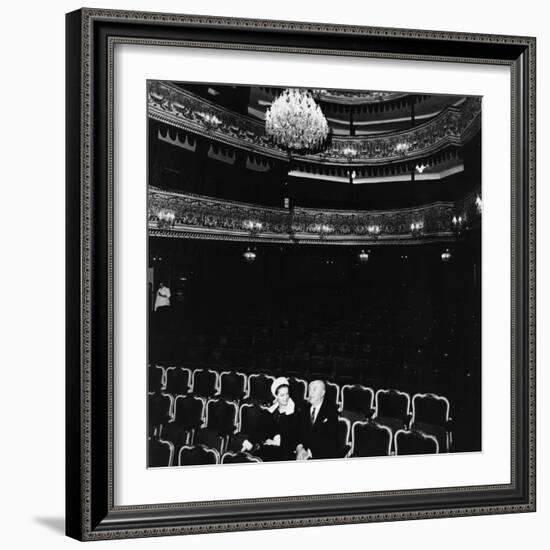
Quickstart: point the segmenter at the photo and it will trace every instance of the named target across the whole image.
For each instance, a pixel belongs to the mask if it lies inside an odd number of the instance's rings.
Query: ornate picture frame
[[[535,38],[505,36],[182,15],[83,9],[67,14],[67,132],[66,151],[67,257],[66,452],[66,535],[82,540],[92,540],[353,523],[535,511],[535,472]],[[120,506],[115,503],[115,402],[116,344],[114,264],[117,251],[114,242],[115,151],[112,144],[116,123],[113,98],[115,77],[114,48],[120,44],[239,50],[269,53],[288,53],[507,66],[511,75],[511,358],[511,409],[501,420],[511,419],[510,483],[467,486],[342,493],[191,502],[150,503]]]

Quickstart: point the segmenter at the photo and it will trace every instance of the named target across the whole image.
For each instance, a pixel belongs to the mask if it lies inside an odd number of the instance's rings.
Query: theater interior
[[[338,459],[410,454],[482,451],[481,407],[481,98],[399,92],[336,90],[286,90],[271,87],[149,81],[147,93],[148,135],[148,407],[149,467],[260,462],[260,458],[242,450],[242,443],[273,401],[271,385],[276,377],[287,377],[291,396],[298,406],[307,399],[309,381],[320,379],[326,384],[325,398],[338,408]],[[160,282],[170,288],[170,307],[154,307]],[[298,137],[281,120],[291,121],[296,111],[308,125]]]

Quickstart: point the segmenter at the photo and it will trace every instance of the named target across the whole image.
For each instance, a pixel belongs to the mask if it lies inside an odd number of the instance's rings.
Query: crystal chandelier
[[[329,129],[327,121],[320,107],[314,100],[310,92],[300,89],[286,89],[272,104],[266,112],[265,121],[266,134],[272,138],[278,145],[290,151],[311,152],[319,150],[327,138]]]

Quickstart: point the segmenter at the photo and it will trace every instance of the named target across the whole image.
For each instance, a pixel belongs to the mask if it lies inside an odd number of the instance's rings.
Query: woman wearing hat
[[[287,378],[283,377],[279,377],[272,383],[271,390],[274,397],[274,402],[268,409],[270,414],[264,435],[265,439],[254,454],[260,457],[264,461],[273,461],[294,460],[297,437],[297,426],[294,401],[289,397],[289,383]],[[252,445],[247,441],[243,446],[243,450],[251,450]],[[245,449],[247,442],[251,446]]]

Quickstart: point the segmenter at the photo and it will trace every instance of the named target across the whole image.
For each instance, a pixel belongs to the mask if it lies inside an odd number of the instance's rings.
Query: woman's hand
[[[281,438],[280,434],[278,434],[274,436],[273,439],[267,439],[264,443],[264,445],[271,446],[280,446],[281,442]]]
[[[311,455],[310,451],[305,449],[302,444],[297,445],[296,454],[296,460],[306,460],[311,457]]]
[[[246,440],[245,440],[242,445],[241,452],[248,452],[252,450],[253,449],[253,445],[250,441]]]

